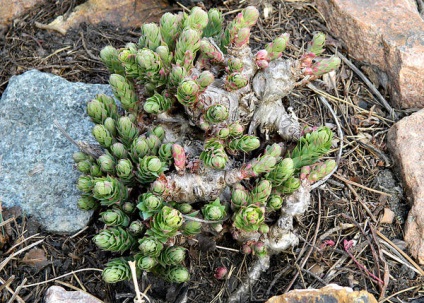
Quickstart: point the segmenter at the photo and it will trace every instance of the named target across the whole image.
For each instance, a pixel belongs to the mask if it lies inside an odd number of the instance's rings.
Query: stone
[[[44,301],[46,303],[102,303],[103,301],[98,299],[95,297],[85,292],[81,291],[66,291],[63,287],[57,286],[52,286],[47,289],[45,294]]]
[[[424,109],[423,109],[399,121],[390,128],[387,137],[387,146],[394,159],[403,181],[406,191],[407,197],[411,206],[405,226],[405,241],[407,242],[409,250],[412,256],[417,259],[420,264],[424,264],[424,139]]]
[[[76,7],[69,17],[60,16],[50,23],[49,26],[56,29],[64,34],[68,30],[77,26],[82,23],[97,24],[104,22],[112,24],[118,27],[122,27],[126,28],[131,27],[140,27],[142,24],[150,22],[157,22],[163,13],[163,9],[168,8],[168,2],[165,0],[123,0],[119,1],[113,0],[90,0]]]
[[[113,95],[108,85],[100,85],[69,82],[58,76],[33,70],[20,75],[12,77],[0,101],[0,198],[4,207],[20,206],[27,215],[33,216],[48,232],[63,233],[73,233],[86,226],[92,213],[79,210],[76,203],[80,196],[80,192],[76,189],[76,183],[80,174],[74,167],[72,156],[78,149],[64,137],[54,125],[54,120],[58,121],[67,131],[73,139],[78,140],[95,142],[91,135],[92,123],[85,112],[86,103],[100,93]]]
[[[9,0],[7,1],[2,1],[0,8],[0,26],[8,26],[12,20],[19,16],[23,15],[31,9],[40,4],[46,1],[44,0]]]
[[[275,296],[269,299],[266,303],[301,303],[305,302],[310,303],[332,303],[336,302],[341,303],[352,303],[356,302],[367,303],[377,303],[377,301],[373,295],[364,290],[360,291],[354,291],[350,288],[346,287],[342,287],[338,285],[334,284],[330,284],[320,289],[302,289],[294,290],[279,296]]]
[[[382,218],[381,216],[380,223],[383,224],[392,224],[395,218],[395,214],[392,210],[388,208],[384,208],[384,212]]]
[[[343,41],[352,57],[359,61],[371,65],[373,69],[377,71],[380,84],[388,89],[391,97],[392,105],[399,108],[424,108],[424,74],[422,70],[424,63],[424,21],[421,17],[414,2],[409,0],[316,0],[316,4],[326,21],[331,34]]]

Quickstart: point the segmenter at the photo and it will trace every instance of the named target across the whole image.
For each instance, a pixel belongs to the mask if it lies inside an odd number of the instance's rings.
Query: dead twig
[[[384,107],[389,112],[391,117],[395,120],[399,119],[398,115],[381,94],[362,72],[348,59],[342,54],[338,52],[337,52],[337,56],[351,69],[361,78],[377,99]],[[330,46],[329,48],[335,53],[336,53],[336,52],[335,48]]]
[[[135,288],[136,298],[134,301],[134,303],[143,303],[146,301],[141,298],[142,295],[149,303],[150,301],[150,300],[145,294],[141,292],[139,288],[137,279],[136,266],[134,261],[128,261],[129,266],[130,266],[133,282],[134,288]]]
[[[397,251],[414,266],[421,276],[424,276],[424,271],[419,265],[415,263],[415,261],[411,258],[404,252],[398,247],[390,240],[387,237],[377,230],[376,229],[376,233],[378,236],[389,244]]]
[[[380,194],[385,196],[392,197],[392,195],[375,189],[370,188],[361,184],[355,182],[347,179],[339,175],[335,174],[334,176],[340,180],[346,183],[347,184],[353,185],[359,187],[368,191]]]
[[[402,293],[418,288],[422,287],[422,285],[415,285],[417,286],[410,287],[397,292],[379,301],[379,303],[382,303],[388,301],[392,298]]]
[[[62,278],[71,275],[75,275],[73,274],[85,271],[94,271],[103,272],[103,270],[96,268],[84,268],[86,269],[81,269],[73,271],[70,272],[60,276],[44,281],[27,285],[24,286],[24,288],[32,287],[49,283]]]
[[[20,285],[18,286],[12,296],[7,303],[12,303],[18,295],[21,290],[25,284],[27,280],[27,278],[24,278]]]
[[[90,144],[88,144],[84,142],[78,142],[73,139],[66,131],[62,125],[56,120],[52,121],[55,125],[64,136],[73,144],[79,148],[82,152],[87,154],[90,155],[96,159],[101,155],[103,154],[103,152],[100,147]]]
[[[372,234],[373,242],[377,249],[378,254],[379,258],[382,262],[384,267],[383,280],[384,284],[381,288],[379,300],[383,298],[386,292],[387,287],[389,283],[390,275],[389,267],[385,258],[384,257],[382,249],[381,251],[380,243],[377,237],[375,228],[374,228],[372,224],[370,224],[371,236]]]
[[[36,21],[35,23],[34,23],[36,27],[41,29],[57,31],[58,32],[62,35],[65,36],[66,34],[66,30],[56,25],[50,25],[41,23]]]

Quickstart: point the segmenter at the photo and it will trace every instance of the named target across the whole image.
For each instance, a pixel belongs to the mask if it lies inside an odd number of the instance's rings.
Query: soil
[[[394,294],[387,302],[418,302],[423,295],[423,277],[416,273],[416,266],[397,252],[396,248],[406,250],[403,240],[403,225],[408,209],[401,186],[391,170],[390,158],[386,155],[385,138],[388,129],[394,122],[373,97],[369,90],[347,66],[343,66],[336,74],[315,84],[321,91],[331,95],[328,100],[336,111],[345,134],[344,151],[339,169],[327,183],[314,191],[312,204],[305,215],[297,219],[297,231],[301,239],[300,245],[271,259],[271,266],[256,285],[251,285],[248,298],[242,302],[264,302],[270,297],[296,288],[319,288],[331,282],[357,290],[365,289],[381,300]],[[9,280],[8,288],[0,285],[0,302],[8,302],[14,292],[24,302],[42,302],[45,291],[50,285],[60,285],[69,290],[81,289],[106,302],[132,302],[135,293],[132,283],[104,284],[99,271],[112,255],[99,250],[92,242],[92,238],[102,227],[94,214],[92,223],[83,231],[75,235],[52,235],[40,230],[38,224],[15,209],[2,211],[3,220],[13,219],[2,227],[0,237],[1,285]],[[119,47],[138,40],[139,29],[121,29],[105,24],[95,26],[84,24],[63,36],[35,27],[35,21],[47,24],[57,16],[68,13],[82,1],[50,1],[16,20],[0,37],[0,94],[4,91],[11,76],[35,69],[59,75],[69,80],[90,83],[108,83],[109,73],[97,57],[100,51],[106,44]],[[225,248],[239,249],[230,237],[218,239],[204,238],[192,243],[186,243],[189,248],[189,257],[186,264],[192,274],[191,282],[180,285],[172,285],[150,275],[142,275],[139,286],[155,302],[227,302],[228,296],[235,290],[255,258]],[[220,7],[228,19],[248,4],[257,5],[261,12],[261,18],[251,37],[251,46],[255,51],[282,32],[290,32],[291,44],[284,56],[297,57],[302,51],[304,45],[315,31],[323,31],[329,34],[322,19],[311,1],[236,1],[205,1],[205,8]],[[303,123],[311,125],[326,124],[333,127],[335,122],[327,109],[318,101],[317,94],[306,88],[299,88],[283,102],[292,107]],[[396,212],[396,220],[391,224],[378,223],[386,206]],[[45,240],[37,247],[42,249],[37,257],[19,252],[41,239]],[[232,273],[224,280],[214,279],[214,269],[225,265]],[[345,240],[353,240],[355,244],[349,256],[343,244]],[[181,6],[173,2],[168,11],[181,10]],[[274,9],[266,20],[263,14],[266,7]],[[188,1],[183,3],[187,8],[194,4]],[[330,35],[333,46],[340,46]],[[381,91],[388,101],[387,92]],[[389,198],[385,193],[396,195]]]

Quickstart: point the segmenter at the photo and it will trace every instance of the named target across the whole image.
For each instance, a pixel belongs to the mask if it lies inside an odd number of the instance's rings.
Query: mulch
[[[271,267],[250,290],[248,302],[264,302],[271,296],[281,294],[291,289],[316,288],[332,283],[351,287],[355,290],[367,290],[382,302],[417,302],[424,295],[422,270],[409,257],[403,241],[403,227],[408,210],[404,193],[395,173],[385,145],[387,131],[394,122],[388,113],[373,96],[370,90],[350,68],[343,64],[338,72],[314,84],[315,91],[305,87],[298,88],[284,100],[286,106],[291,106],[304,124],[336,126],[329,110],[319,101],[319,96],[324,96],[336,112],[344,133],[342,158],[338,170],[325,184],[314,191],[312,204],[304,216],[297,218],[297,228],[301,241],[300,245],[271,258]],[[133,302],[134,287],[129,281],[111,285],[103,283],[99,271],[111,256],[108,252],[99,251],[91,239],[103,226],[94,220],[85,230],[73,235],[52,235],[40,230],[36,222],[20,213],[17,209],[2,210],[0,265],[0,302],[8,302],[12,297],[19,302],[42,302],[45,291],[50,285],[59,285],[69,290],[76,289],[85,291],[106,302]],[[4,91],[11,76],[18,75],[30,69],[36,69],[62,76],[70,81],[92,83],[107,83],[109,74],[98,58],[99,51],[107,45],[118,47],[138,40],[139,29],[121,29],[105,24],[95,26],[84,24],[63,36],[36,27],[35,22],[47,24],[59,15],[67,14],[82,1],[50,1],[15,21],[0,37],[0,94]],[[224,237],[216,244],[224,248],[208,249],[207,244],[190,246],[188,265],[192,273],[191,282],[181,285],[170,285],[150,275],[142,275],[139,287],[157,302],[180,302],[186,293],[189,302],[226,302],[230,293],[234,291],[254,259],[230,249],[238,249],[230,238]],[[291,42],[284,56],[297,58],[315,31],[323,31],[329,34],[324,21],[311,1],[287,1],[257,1],[262,15],[251,36],[251,46],[255,50],[282,32],[290,32]],[[224,2],[206,1],[206,7],[220,7],[228,19],[248,3],[228,0]],[[217,266],[227,266],[232,274],[226,280],[218,281],[212,276]],[[385,208],[391,208],[397,215],[392,225],[379,223]],[[332,44],[344,53],[340,43],[333,39]],[[181,6],[175,3],[169,11],[181,10]],[[31,248],[36,242],[40,250],[35,253]],[[263,18],[264,11],[269,11],[269,18]],[[381,91],[386,100],[391,101],[385,92]],[[360,68],[361,62],[353,62]]]

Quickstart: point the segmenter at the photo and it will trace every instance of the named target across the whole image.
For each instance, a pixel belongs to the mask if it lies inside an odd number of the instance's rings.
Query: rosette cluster
[[[84,210],[100,209],[99,218],[105,227],[92,239],[99,248],[120,255],[106,264],[103,274],[105,282],[114,283],[132,278],[128,261],[135,261],[138,273],[145,271],[155,273],[172,282],[183,283],[191,278],[186,266],[186,247],[175,245],[177,237],[192,237],[204,231],[220,233],[231,230],[236,239],[243,239],[242,234],[258,233],[258,241],[242,243],[244,252],[250,251],[259,256],[267,254],[263,241],[270,230],[266,223],[270,213],[283,208],[285,197],[298,189],[302,182],[317,182],[337,166],[334,161],[318,162],[331,148],[332,132],[326,126],[305,134],[294,149],[283,157],[282,144],[270,144],[264,147],[259,137],[245,133],[246,123],[231,116],[229,100],[222,98],[208,98],[208,89],[218,81],[221,90],[229,94],[241,93],[251,83],[245,72],[245,61],[233,54],[238,50],[248,50],[250,31],[260,15],[255,7],[246,7],[224,28],[222,15],[216,8],[206,12],[196,6],[189,14],[164,14],[158,24],[151,23],[142,25],[139,43],[130,43],[120,50],[108,45],[101,52],[100,57],[112,74],[109,81],[115,98],[100,94],[87,103],[87,114],[95,124],[91,132],[104,153],[99,156],[78,152],[73,156],[77,169],[82,173],[76,186],[83,194],[77,205]],[[193,202],[168,199],[164,193],[184,191],[183,185],[173,180],[195,174],[195,180],[202,180],[201,175],[212,171],[236,176],[234,182],[226,181],[232,199],[226,199],[219,193],[213,198]],[[186,124],[195,125],[204,140],[202,151],[195,155],[186,154],[187,141],[173,142],[176,137],[166,133],[167,127],[159,121],[182,121]],[[288,35],[282,35],[252,57],[258,68],[266,68],[269,62],[280,58],[288,40]],[[314,69],[319,69],[329,62],[308,63],[309,55],[302,59],[305,73],[315,75]],[[309,54],[320,55],[323,45],[322,36],[317,36],[307,49]],[[174,112],[178,113],[177,119],[171,120]]]

